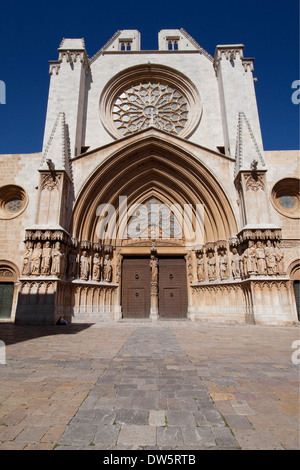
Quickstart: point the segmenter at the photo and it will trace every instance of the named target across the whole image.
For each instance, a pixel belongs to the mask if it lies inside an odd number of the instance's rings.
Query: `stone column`
[[[151,318],[153,322],[158,320],[158,261],[157,257],[153,254],[151,254],[150,262],[151,274],[151,278],[150,311],[150,320]]]

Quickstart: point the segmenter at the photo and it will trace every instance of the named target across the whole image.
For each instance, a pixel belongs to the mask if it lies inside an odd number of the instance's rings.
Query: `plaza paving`
[[[228,325],[192,323],[187,321],[153,322],[144,321],[44,327],[35,327],[0,324],[0,339],[6,343],[6,365],[0,365],[0,449],[21,450],[109,449],[113,450],[150,449],[168,450],[237,449],[299,449],[299,365],[292,362],[293,342],[299,339],[299,325],[291,327],[266,327],[250,325]]]

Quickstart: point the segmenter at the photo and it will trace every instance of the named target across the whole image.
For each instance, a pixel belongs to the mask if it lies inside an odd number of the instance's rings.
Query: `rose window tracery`
[[[117,128],[124,136],[147,128],[152,126],[177,135],[185,128],[188,118],[189,113],[187,100],[178,90],[166,84],[160,83],[147,82],[135,85],[128,88],[121,93],[114,102],[112,111],[114,124]]]

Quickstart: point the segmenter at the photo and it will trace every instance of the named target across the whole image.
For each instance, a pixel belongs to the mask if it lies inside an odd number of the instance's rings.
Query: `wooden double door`
[[[124,257],[122,265],[122,292],[121,297],[123,318],[148,318],[150,314],[151,279],[150,257]],[[187,288],[185,259],[182,257],[158,257],[159,261],[158,265],[159,269],[158,284],[158,305],[160,318],[185,318],[187,314]]]

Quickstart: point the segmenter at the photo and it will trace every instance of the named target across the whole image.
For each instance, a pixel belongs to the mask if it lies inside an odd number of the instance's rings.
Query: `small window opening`
[[[128,39],[128,40],[126,39],[124,40],[120,40],[119,45],[119,49],[122,51],[131,51],[132,49],[132,41]]]
[[[178,39],[172,38],[174,39],[170,38],[167,38],[168,44],[167,42],[168,48],[168,50],[179,50]]]
[[[220,153],[225,155],[225,147],[223,146],[218,146],[217,148]]]

